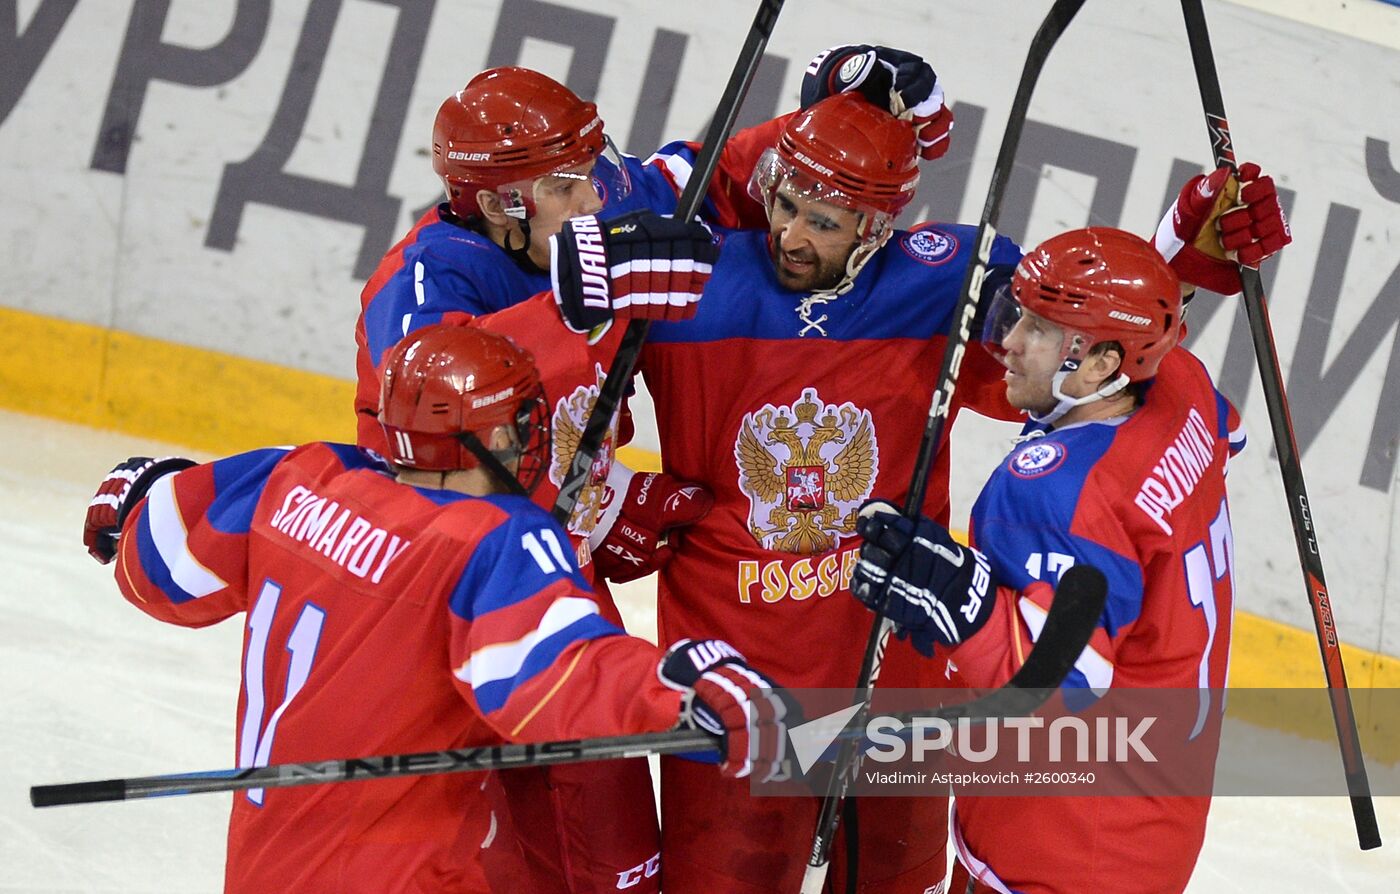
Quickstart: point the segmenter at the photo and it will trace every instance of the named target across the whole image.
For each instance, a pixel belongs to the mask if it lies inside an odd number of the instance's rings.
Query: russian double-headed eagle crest
[[[607,373],[595,362],[596,385],[579,385],[573,392],[556,403],[551,420],[553,446],[548,476],[556,487],[561,487],[570,468],[588,419],[592,412]],[[581,491],[568,526],[570,532],[586,538],[596,526],[604,505],[606,490],[604,485],[613,462],[615,441],[620,409],[610,422],[608,433],[593,460],[587,480]]]
[[[871,414],[849,402],[838,405],[823,404],[815,388],[805,388],[798,401],[788,406],[766,405],[742,418],[735,447],[740,489],[750,498],[749,533],[766,549],[805,554],[828,551],[854,531],[858,508],[871,493],[878,471],[878,450]]]

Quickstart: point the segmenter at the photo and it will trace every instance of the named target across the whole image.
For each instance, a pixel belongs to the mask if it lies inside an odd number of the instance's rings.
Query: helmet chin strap
[[[1071,360],[1066,360],[1052,378],[1052,394],[1057,400],[1057,404],[1048,413],[1042,414],[1027,411],[1028,415],[1034,422],[1045,425],[1052,425],[1073,408],[1089,404],[1111,396],[1123,390],[1130,382],[1129,376],[1121,373],[1114,379],[1107,382],[1090,394],[1076,398],[1065,394],[1062,390],[1062,385],[1069,375],[1078,368],[1078,362]]]
[[[514,262],[523,270],[530,272],[548,274],[547,270],[540,268],[529,255],[530,239],[530,223],[528,218],[512,216],[519,224],[523,239],[521,247],[511,247],[511,232],[507,229],[504,238],[504,249]]]
[[[827,333],[820,324],[828,319],[826,314],[814,320],[809,318],[814,306],[831,302],[850,291],[856,278],[863,268],[878,250],[884,246],[892,234],[893,228],[887,225],[881,234],[875,239],[857,246],[848,256],[843,277],[837,284],[830,288],[815,291],[802,298],[796,310],[800,319],[805,325],[799,333],[799,337],[804,337],[808,331],[815,328],[824,337]]]
[[[477,459],[493,478],[510,493],[527,497],[529,493],[514,474],[508,470],[496,453],[489,450],[473,433],[464,431],[457,435],[458,439]],[[521,453],[517,447],[509,450],[510,458],[518,457]]]

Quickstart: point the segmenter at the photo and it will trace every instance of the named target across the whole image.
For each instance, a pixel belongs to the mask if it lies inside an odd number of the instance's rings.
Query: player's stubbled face
[[[1001,341],[1006,352],[1002,360],[1007,369],[1004,379],[1006,384],[1008,402],[1018,409],[1041,413],[1050,411],[1057,403],[1052,391],[1052,380],[1064,359],[1065,330],[1052,322],[1023,309],[1020,318]]]
[[[791,184],[785,183],[777,189],[770,217],[770,249],[779,283],[791,291],[807,292],[833,288],[842,280],[849,255],[857,243],[857,229],[860,217],[856,212],[802,196]]]

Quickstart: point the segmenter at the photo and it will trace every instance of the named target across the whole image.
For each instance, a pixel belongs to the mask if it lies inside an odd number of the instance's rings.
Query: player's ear
[[[493,190],[481,189],[476,194],[477,203],[483,218],[492,224],[501,227],[508,226],[509,218],[504,212],[499,194]]]
[[[502,424],[495,427],[491,433],[488,448],[493,451],[504,450],[508,448],[519,446],[515,430],[511,426]]]
[[[1095,345],[1082,365],[1085,369],[1085,376],[1091,386],[1096,388],[1116,377],[1122,364],[1123,350],[1119,343],[1112,341]]]

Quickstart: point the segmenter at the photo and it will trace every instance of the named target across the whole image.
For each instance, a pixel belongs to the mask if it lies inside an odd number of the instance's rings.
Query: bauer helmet
[[[749,194],[764,205],[771,222],[778,189],[856,212],[859,216],[856,233],[858,241],[847,260],[845,276],[831,291],[841,293],[848,289],[862,267],[891,234],[893,220],[912,199],[919,180],[917,138],[911,125],[874,106],[857,93],[843,93],[821,100],[792,118],[783,130],[776,146],[764,151],[750,179]]]
[[[548,457],[550,434],[545,396],[532,355],[504,336],[474,328],[440,323],[414,331],[392,348],[384,361],[379,417],[393,463],[408,468],[438,471],[476,468],[484,463],[479,452],[490,446],[495,429],[506,425],[512,433],[512,445],[489,452],[503,465],[518,459],[515,479],[527,494],[540,482]]]
[[[496,191],[508,216],[527,221],[535,212],[534,185],[543,176],[590,176],[603,201],[618,200],[631,191],[626,168],[605,132],[595,104],[584,101],[562,84],[538,72],[521,67],[501,67],[482,72],[440,105],[433,127],[432,158],[434,171],[442,178],[453,214],[468,219],[481,215],[476,193],[483,189]],[[584,175],[568,171],[593,162],[592,174]]]
[[[887,225],[911,200],[919,179],[917,139],[911,125],[870,104],[858,94],[846,93],[828,97],[798,114],[784,128],[776,146],[764,151],[750,181],[750,195],[770,208],[776,188],[789,180],[805,195],[866,214],[861,235],[863,239]]]

